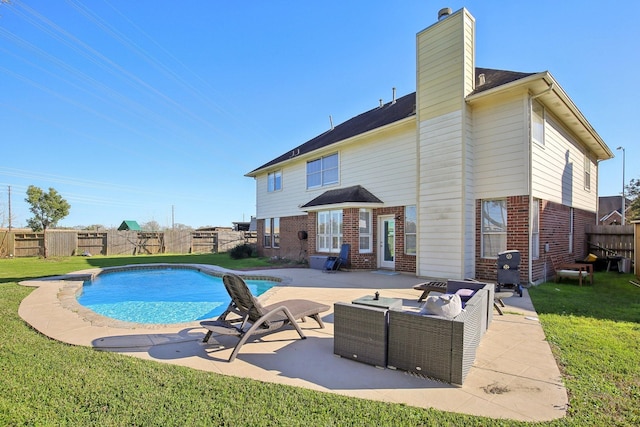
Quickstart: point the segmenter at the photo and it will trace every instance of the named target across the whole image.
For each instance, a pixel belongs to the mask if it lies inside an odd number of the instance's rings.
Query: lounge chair
[[[324,272],[333,272],[338,271],[342,264],[346,264],[348,260],[348,256],[350,248],[350,244],[342,244],[340,253],[338,257],[332,256],[328,257],[325,263],[324,268]]]
[[[306,338],[296,320],[311,316],[322,329],[324,325],[318,313],[330,310],[329,306],[311,301],[298,299],[284,301],[264,307],[251,292],[242,278],[234,274],[225,274],[222,278],[225,287],[231,298],[231,302],[225,311],[215,320],[200,321],[201,326],[208,330],[203,342],[207,342],[213,333],[225,335],[237,335],[240,339],[228,360],[231,363],[236,357],[240,349],[252,335],[270,333],[290,324],[294,327],[302,339]],[[231,319],[227,317],[232,314],[239,316]]]

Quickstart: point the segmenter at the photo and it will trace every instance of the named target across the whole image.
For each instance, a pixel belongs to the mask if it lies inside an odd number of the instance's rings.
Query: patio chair
[[[333,272],[338,271],[342,264],[347,264],[348,256],[350,248],[350,244],[342,244],[340,253],[338,257],[332,256],[328,257],[325,263],[323,272]]]
[[[280,329],[290,324],[295,328],[302,340],[306,338],[296,320],[311,316],[322,329],[324,325],[318,313],[330,310],[329,306],[311,301],[298,299],[288,300],[267,306],[263,306],[251,292],[243,279],[235,274],[225,274],[222,278],[225,287],[231,298],[231,302],[225,311],[215,320],[200,321],[201,326],[208,330],[202,342],[207,342],[213,333],[238,336],[240,340],[236,345],[228,361],[232,362],[236,357],[240,349],[249,339],[253,335],[269,333]],[[237,318],[227,319],[230,314],[236,314]]]

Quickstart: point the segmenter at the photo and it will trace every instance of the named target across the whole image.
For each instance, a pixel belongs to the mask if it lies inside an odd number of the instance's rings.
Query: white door
[[[388,216],[382,216],[378,217],[378,268],[395,269],[395,219],[393,215]]]

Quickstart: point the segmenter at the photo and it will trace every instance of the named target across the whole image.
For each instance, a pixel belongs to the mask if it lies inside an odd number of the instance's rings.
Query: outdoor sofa
[[[464,310],[453,319],[411,311],[401,311],[389,310],[387,362],[389,368],[400,369],[456,385],[462,385],[475,359],[476,351],[482,337],[491,323],[493,314],[494,285],[469,281],[448,281],[446,293],[454,293],[460,289],[471,289],[476,292],[465,304]]]

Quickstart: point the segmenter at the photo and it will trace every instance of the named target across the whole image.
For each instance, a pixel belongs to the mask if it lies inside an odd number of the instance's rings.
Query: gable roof
[[[289,152],[283,154],[248,173],[246,176],[255,176],[256,172],[298,156],[306,154],[327,146],[387,125],[412,116],[416,115],[416,93],[414,92],[370,110],[346,121],[300,145]],[[485,68],[476,68],[476,77],[484,73],[485,83],[477,87],[474,94],[527,77],[536,73],[523,73]]]
[[[118,228],[118,231],[127,231],[125,230],[132,231],[142,231],[141,228],[136,221],[130,220],[124,220]]]
[[[360,185],[329,190],[301,206],[301,209],[332,205],[354,204],[359,206],[363,205],[380,204],[384,203],[377,197]]]

